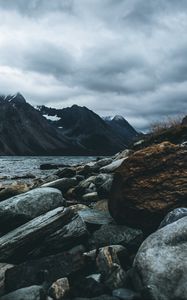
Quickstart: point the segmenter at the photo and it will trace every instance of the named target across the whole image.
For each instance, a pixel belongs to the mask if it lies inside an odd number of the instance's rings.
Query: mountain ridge
[[[129,138],[125,140],[121,133],[117,133],[115,129],[95,113],[86,107],[81,107],[75,104],[71,107],[59,109],[59,110],[42,106],[35,108],[27,102],[19,92],[18,94],[10,96],[0,96],[0,154],[3,155],[111,155],[127,147]],[[56,116],[54,120],[50,120],[45,117],[47,114],[49,118]],[[134,137],[138,134],[134,130]]]

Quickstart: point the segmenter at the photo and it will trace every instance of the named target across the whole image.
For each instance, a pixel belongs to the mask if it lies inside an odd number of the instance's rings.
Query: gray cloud
[[[151,0],[146,2],[142,0],[78,0],[32,0],[28,1],[22,0],[0,0],[0,93],[14,93],[20,90],[32,105],[43,104],[58,107],[62,107],[74,104],[85,105],[94,110],[101,115],[123,114],[139,130],[147,128],[151,122],[161,120],[166,117],[185,113],[187,94],[187,63],[186,59],[187,47],[187,2],[183,0]]]

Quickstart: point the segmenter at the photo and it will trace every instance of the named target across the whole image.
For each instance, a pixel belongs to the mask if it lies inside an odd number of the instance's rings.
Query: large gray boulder
[[[135,258],[133,266],[133,284],[138,291],[141,291],[144,296],[152,300],[172,300],[176,299],[187,300],[187,261],[186,257],[187,251],[187,217],[184,217],[160,229],[148,237],[141,246]]]
[[[0,202],[0,224],[1,232],[6,232],[27,222],[28,221],[33,219],[41,215],[58,207],[63,206],[65,202],[60,191],[56,189],[52,188],[37,188],[25,193],[24,193],[8,199],[4,201]]]

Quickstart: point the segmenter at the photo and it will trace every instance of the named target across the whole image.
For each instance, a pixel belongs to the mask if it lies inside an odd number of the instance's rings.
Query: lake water
[[[40,170],[40,165],[45,163],[52,164],[64,164],[71,165],[84,163],[88,162],[93,161],[97,158],[96,157],[90,156],[49,156],[51,157],[45,156],[40,157],[32,156],[26,156],[28,157],[22,156],[0,156],[0,181],[10,180],[11,177],[18,176],[23,176],[29,173],[35,175],[36,177],[45,176],[55,171],[53,170]]]

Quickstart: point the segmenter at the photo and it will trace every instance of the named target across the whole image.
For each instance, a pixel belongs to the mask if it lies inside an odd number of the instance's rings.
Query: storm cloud
[[[43,104],[54,107],[65,107],[75,104],[84,105],[100,114],[101,116],[121,114],[140,131],[149,127],[150,123],[162,120],[168,116],[174,117],[186,113],[187,93],[187,0],[101,0],[10,0],[0,0],[0,94],[21,92],[32,105],[39,105]]]

